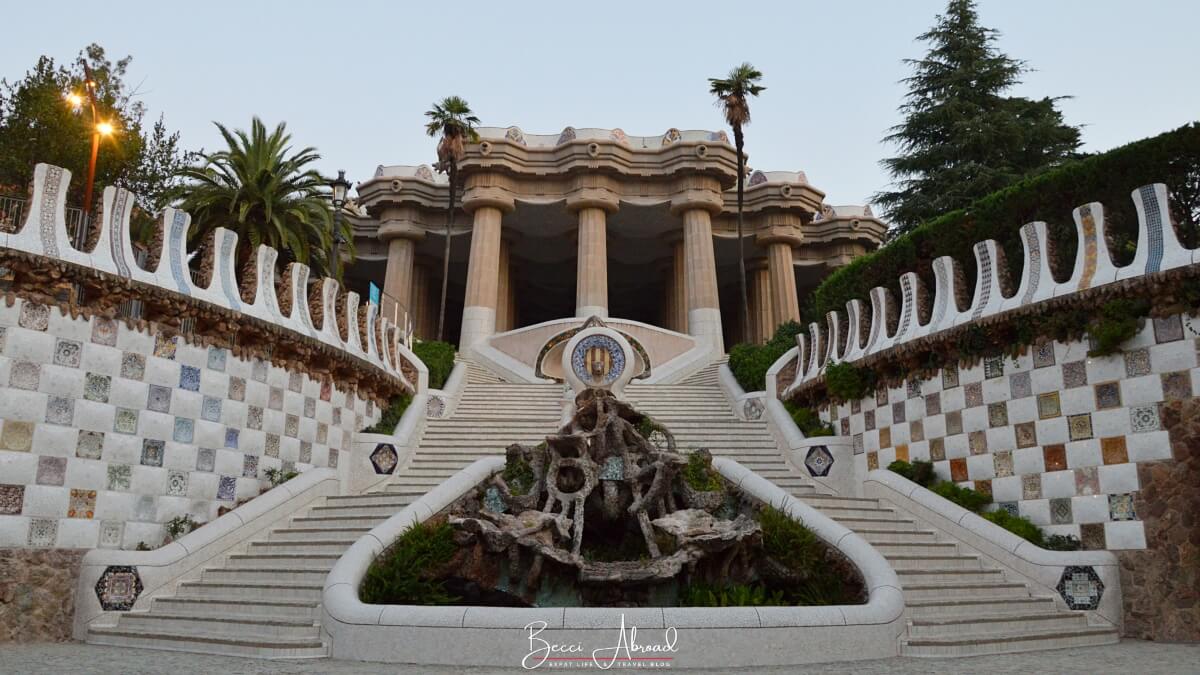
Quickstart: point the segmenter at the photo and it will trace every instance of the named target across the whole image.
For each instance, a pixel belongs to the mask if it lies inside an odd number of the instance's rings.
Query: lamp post
[[[101,136],[110,136],[116,131],[110,122],[99,120],[95,98],[95,82],[88,66],[84,63],[86,97],[90,108],[92,119],[91,149],[85,188],[85,194],[80,221],[74,233],[74,246],[81,251],[86,244],[86,234],[91,208],[96,165]],[[84,96],[69,91],[65,96],[68,103],[77,111],[82,107]]]
[[[331,263],[331,270],[336,278],[341,279],[341,270],[340,247],[344,240],[341,233],[342,209],[346,200],[346,195],[350,185],[349,181],[345,179],[345,171],[339,169],[337,178],[331,181],[332,197],[331,201],[334,211],[333,249]]]

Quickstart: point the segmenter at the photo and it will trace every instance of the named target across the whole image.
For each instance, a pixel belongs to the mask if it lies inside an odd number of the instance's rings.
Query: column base
[[[465,353],[469,352],[471,348],[487,339],[495,332],[496,309],[482,306],[465,307],[463,312],[459,351]]]
[[[714,355],[721,356],[725,353],[723,338],[722,324],[720,310],[715,308],[699,308],[688,310],[688,333],[694,337],[709,344]]]
[[[580,307],[577,307],[575,317],[578,318],[589,318],[593,316],[597,316],[603,319],[608,318],[608,311],[607,307],[601,306],[584,306]]]

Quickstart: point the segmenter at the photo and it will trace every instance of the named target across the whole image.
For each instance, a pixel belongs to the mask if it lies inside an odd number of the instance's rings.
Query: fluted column
[[[774,329],[773,309],[769,271],[766,265],[760,264],[750,272],[751,284],[751,326],[752,332],[751,341],[760,344],[765,342],[772,337]]]
[[[688,333],[687,310],[686,260],[683,240],[678,240],[673,245],[673,259],[672,272],[674,280],[673,286],[674,300],[672,304],[674,313],[672,330],[682,333]]]
[[[430,310],[428,303],[429,276],[427,269],[424,265],[416,264],[413,268],[413,281],[410,296],[411,307],[410,311],[416,336],[422,339],[431,339],[432,337],[427,330],[427,321]]]
[[[608,317],[607,251],[606,246],[606,214],[604,209],[592,206],[578,209],[578,240],[576,294],[576,317],[583,318],[593,316]]]
[[[778,325],[790,321],[799,321],[800,316],[793,261],[793,252],[791,244],[786,241],[773,241],[768,246],[768,254],[772,308],[772,334]]]
[[[386,295],[381,300],[382,314],[390,319],[394,316],[399,316],[402,322],[405,313],[412,311],[412,295],[413,271],[415,255],[415,241],[406,237],[397,237],[388,241],[388,253],[383,291]],[[399,311],[392,307],[393,303],[399,306]]]
[[[497,294],[498,290],[502,211],[495,206],[482,205],[473,212],[473,225],[459,350],[468,350],[494,333],[496,326]]]
[[[511,329],[510,302],[510,281],[509,248],[508,242],[502,239],[500,243],[498,267],[497,303],[496,324],[495,328],[496,332],[503,332]]]
[[[693,336],[707,339],[715,352],[724,354],[724,345],[719,304],[714,251],[712,237],[711,215],[707,209],[689,208],[683,212],[686,293],[688,313],[688,332]]]

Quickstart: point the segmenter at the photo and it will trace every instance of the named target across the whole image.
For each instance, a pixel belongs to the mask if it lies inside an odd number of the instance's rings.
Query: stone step
[[[344,542],[347,547],[364,534],[368,533],[371,528],[346,528],[333,526],[335,527],[293,528],[274,530],[269,533],[267,542],[255,542],[253,543],[306,542],[314,539],[323,542],[331,542],[335,541]],[[383,515],[388,518],[399,510],[388,510],[373,515]],[[363,507],[367,508],[378,508],[382,509],[387,507]],[[354,516],[369,515],[373,514],[355,514]]]
[[[221,617],[244,616],[278,617],[299,620],[315,620],[319,618],[318,603],[305,601],[269,600],[250,601],[244,597],[214,598],[182,597],[155,597],[150,611],[192,616]]]
[[[1016,582],[997,582],[963,583],[935,582],[926,584],[902,584],[902,590],[906,601],[936,600],[977,600],[995,598],[1030,598],[1026,585]]]
[[[872,530],[864,529],[856,532],[871,544],[928,544],[937,543],[937,533],[932,530],[916,530],[907,532],[888,530]]]
[[[835,507],[874,508],[881,506],[878,499],[848,497],[836,495],[818,495],[806,500],[812,507],[820,509],[826,506]]]
[[[1046,597],[1011,597],[1007,598],[969,599],[952,600],[941,598],[926,600],[906,600],[906,606],[911,618],[942,618],[984,615],[1046,613],[1054,613],[1058,611],[1053,599]]]
[[[824,514],[836,520],[840,518],[869,518],[898,520],[900,517],[895,509],[883,507],[864,507],[860,506],[854,507],[835,506],[822,504],[819,508]],[[871,531],[868,527],[862,531]]]
[[[889,518],[885,517],[849,517],[838,515],[828,514],[835,521],[853,531],[865,530],[885,530],[910,531],[920,529],[914,520]]]
[[[261,640],[230,637],[209,637],[184,634],[148,633],[111,628],[91,628],[88,633],[88,642],[94,644],[204,653],[223,655],[263,658],[324,658],[328,656],[327,649],[320,639],[292,640]]]
[[[445,481],[446,478],[419,476],[409,476],[401,475],[395,477],[389,485],[413,488],[424,487],[423,494],[433,487],[438,485]]]
[[[416,498],[425,494],[430,490],[425,486],[411,486],[401,485],[394,483],[388,483],[379,494],[404,495]]]
[[[900,571],[919,570],[931,568],[944,569],[982,569],[982,563],[978,557],[963,555],[947,556],[931,555],[927,556],[915,555],[900,555],[887,557],[888,561],[899,575]]]
[[[945,568],[929,566],[918,569],[895,570],[902,587],[917,586],[940,583],[989,583],[1005,581],[1005,577],[1002,571],[998,569],[980,567],[974,569],[958,567]]]
[[[352,542],[348,542],[341,540],[329,540],[323,538],[319,540],[310,539],[302,542],[282,541],[257,541],[250,544],[247,549],[248,554],[328,554],[335,553],[339,555],[345,552]]]
[[[1023,614],[1015,613],[933,618],[925,617],[911,619],[909,623],[908,639],[956,637],[965,634],[978,634],[985,633],[997,635],[1030,631],[1068,631],[1088,626],[1086,614],[1079,612],[1036,612]]]
[[[402,507],[412,501],[400,496],[383,493],[369,493],[364,495],[342,496],[333,496],[328,498],[324,507],[395,505]]]
[[[240,597],[249,601],[272,600],[299,600],[320,603],[323,583],[307,584],[262,583],[219,583],[203,581],[183,581],[178,585],[177,596],[184,598],[219,598]],[[343,552],[348,547],[339,543]],[[286,544],[296,548],[301,546],[294,544]],[[318,548],[309,543],[309,547]]]
[[[453,419],[460,422],[467,423],[472,421],[489,424],[529,421],[542,422],[549,424],[556,424],[559,420],[558,416],[551,417],[547,415],[527,414],[501,411],[491,412],[479,412],[467,414],[460,414],[457,410]]]
[[[867,540],[878,552],[886,558],[896,555],[929,555],[952,556],[959,554],[957,543],[952,542],[933,542],[911,543],[883,542],[876,542]],[[858,533],[866,539],[866,534]]]
[[[333,554],[316,556],[302,555],[264,555],[232,554],[227,559],[225,565],[226,569],[253,569],[258,568],[291,569],[303,568],[329,571],[334,565],[340,556]]]
[[[906,656],[941,657],[955,657],[1030,651],[1034,650],[1072,648],[1109,644],[1119,642],[1119,634],[1115,629],[1106,627],[1086,627],[1066,631],[1052,630],[1044,632],[1027,632],[1000,634],[966,634],[945,638],[922,638],[909,640],[902,644],[901,653]]]
[[[234,637],[247,640],[254,639],[269,642],[279,640],[291,641],[320,640],[320,628],[315,620],[267,616],[239,616],[215,617],[147,612],[131,612],[120,615],[117,626],[119,630],[143,633],[159,633],[199,635],[211,637]]]
[[[435,484],[440,483],[459,471],[461,467],[459,468],[437,468],[417,466],[408,466],[396,477],[405,479],[428,478],[433,478],[437,479]]]
[[[285,569],[263,568],[223,567],[205,569],[200,576],[202,580],[217,583],[279,583],[322,584],[328,575],[328,570],[299,567]]]
[[[406,500],[397,500],[393,503],[385,503],[370,505],[357,505],[322,507],[315,507],[309,511],[308,517],[326,517],[349,518],[374,517],[388,517],[404,509],[408,504],[398,503]],[[407,501],[410,503],[416,499]]]
[[[372,528],[384,522],[388,518],[383,516],[361,517],[342,517],[323,516],[319,517],[308,517],[296,518],[291,521],[291,525],[299,528],[322,527],[352,528],[356,529],[365,527]]]

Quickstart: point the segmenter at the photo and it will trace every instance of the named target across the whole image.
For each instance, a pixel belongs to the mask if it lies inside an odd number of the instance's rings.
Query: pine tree
[[[924,58],[904,60],[915,72],[903,81],[910,89],[900,111],[906,118],[883,139],[899,146],[899,155],[880,162],[889,172],[897,189],[878,193],[871,199],[885,210],[894,227],[892,235],[904,233],[937,216],[962,207],[983,196],[1073,156],[1080,143],[1079,128],[1065,124],[1056,104],[1062,97],[1037,99],[1003,96],[1028,69],[1024,62],[1010,58],[994,47],[999,32],[979,25],[974,0],[950,0],[945,14],[937,17],[935,26],[917,38],[931,46]]]

